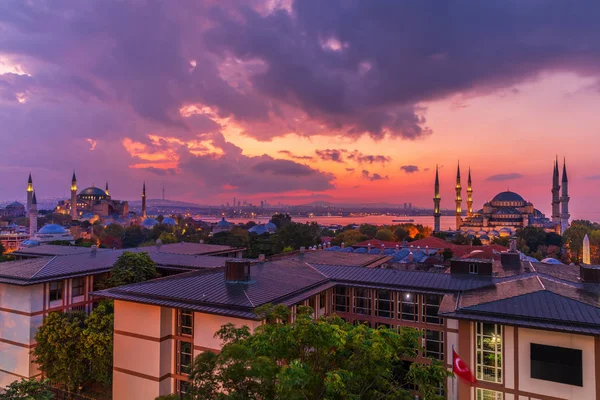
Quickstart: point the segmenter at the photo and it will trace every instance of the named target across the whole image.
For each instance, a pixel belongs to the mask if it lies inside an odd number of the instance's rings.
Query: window
[[[469,274],[478,274],[478,265],[476,264],[469,264]]]
[[[386,318],[394,318],[394,292],[386,290],[376,290],[375,314],[376,316]]]
[[[193,323],[194,315],[193,311],[189,310],[178,310],[177,325],[177,331],[178,335],[185,336],[193,336]]]
[[[324,291],[320,293],[319,294],[319,315],[324,315],[326,311],[326,292]]]
[[[394,329],[394,326],[386,323],[376,322],[375,324],[375,328],[383,327],[389,329]]]
[[[426,329],[424,333],[425,337],[425,357],[432,358],[443,361],[444,359],[444,333],[439,331]]]
[[[349,312],[350,297],[349,292],[350,294],[350,289],[346,287],[335,287],[333,291],[333,307],[334,311],[341,312]]]
[[[192,362],[192,343],[183,341],[178,341],[177,356],[177,373],[182,374],[189,374],[191,370]]]
[[[72,298],[79,297],[77,296],[82,296],[84,293],[84,278],[76,278],[72,279]]]
[[[308,299],[307,304],[313,311],[313,318],[316,314],[316,296],[312,296]]]
[[[178,386],[177,384],[179,394],[182,395],[184,395],[190,393],[190,382],[182,380],[178,380]]]
[[[353,313],[357,314],[370,315],[371,313],[371,303],[372,297],[370,289],[358,288],[354,288],[354,298]]]
[[[531,365],[531,377],[537,379],[577,386],[583,386],[582,375],[582,351],[578,349],[572,349],[568,348],[530,343]]]
[[[477,323],[476,338],[476,379],[496,383],[502,383],[502,327],[499,325],[484,323]]]
[[[438,317],[438,312],[442,297],[438,295],[423,295],[423,311],[422,322],[434,324],[443,324],[443,319]]]
[[[63,299],[62,298],[62,281],[58,281],[60,282],[50,282],[49,285],[49,300],[50,302]]]
[[[503,394],[504,393],[486,389],[477,388],[476,391],[476,400],[503,400]]]
[[[418,295],[407,292],[401,292],[398,296],[398,309],[399,313],[398,318],[405,321],[410,321],[414,322],[418,321]]]

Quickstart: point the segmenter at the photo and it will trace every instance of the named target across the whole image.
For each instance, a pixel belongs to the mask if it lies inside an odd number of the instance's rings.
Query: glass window
[[[62,298],[62,281],[58,281],[60,282],[50,282],[49,285],[49,300],[50,302],[63,299]]]
[[[444,359],[444,333],[439,331],[426,329],[424,333],[425,335],[425,353],[426,357],[432,358],[443,361]]]
[[[182,380],[178,380],[178,388],[179,394],[184,395],[190,393],[190,382]]]
[[[191,370],[192,362],[192,343],[183,341],[178,341],[177,362],[177,372],[180,374],[189,374]]]
[[[476,264],[469,264],[469,273],[472,274],[478,274],[478,265]]]
[[[371,315],[371,309],[372,295],[370,289],[358,288],[354,288],[354,303],[353,312],[356,314]]]
[[[350,294],[350,289],[346,287],[335,287],[333,291],[333,307],[334,311],[339,312],[348,312],[349,310],[350,299],[349,292]]]
[[[320,315],[324,314],[325,313],[326,303],[326,292],[324,291],[319,294],[319,301]]]
[[[438,295],[423,295],[423,311],[422,322],[430,323],[435,324],[443,324],[443,319],[438,317],[438,312],[442,297]]]
[[[194,312],[190,310],[178,310],[177,327],[177,331],[178,335],[185,336],[193,336],[193,326]]]
[[[499,325],[484,323],[477,323],[476,336],[476,378],[480,380],[497,383],[502,383],[502,327]]]
[[[408,292],[402,292],[398,294],[398,319],[415,322],[418,321],[418,295]]]
[[[72,298],[76,297],[81,296],[84,294],[84,278],[75,278],[73,279],[72,280]]]
[[[376,306],[375,314],[376,316],[386,318],[394,318],[394,292],[386,290],[376,290],[376,297],[375,308]]]
[[[503,400],[503,394],[504,393],[486,389],[477,388],[476,391],[476,400]]]

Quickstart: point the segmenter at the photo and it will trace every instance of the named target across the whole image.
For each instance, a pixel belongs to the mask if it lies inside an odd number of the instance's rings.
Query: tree
[[[271,236],[273,241],[275,253],[281,253],[285,247],[291,247],[298,250],[301,247],[309,247],[317,244],[319,240],[320,228],[316,222],[309,223],[293,223],[293,222],[284,226]]]
[[[104,234],[110,236],[121,239],[123,238],[125,231],[125,230],[121,225],[113,223],[110,223],[104,230]]]
[[[461,245],[465,245],[469,243],[469,241],[467,237],[464,234],[460,233],[456,233],[456,234],[453,241],[451,241],[455,244]]]
[[[147,239],[147,238],[141,226],[137,225],[131,225],[125,229],[122,242],[124,248],[130,248],[137,247]]]
[[[276,225],[278,230],[283,228],[292,222],[292,217],[288,214],[275,214],[271,217],[271,221]]]
[[[146,252],[138,253],[124,251],[119,257],[115,263],[111,268],[111,275],[108,284],[112,287],[141,282],[158,277],[158,274],[155,263],[150,256]]]
[[[2,395],[2,400],[51,400],[55,397],[52,392],[48,389],[47,380],[39,381],[35,379],[23,379],[13,382],[6,387],[5,391]]]
[[[346,246],[350,246],[363,241],[369,239],[367,235],[362,234],[359,230],[346,230],[339,234],[335,236],[335,237],[332,241],[332,245],[341,245],[343,242]]]
[[[374,238],[377,232],[378,228],[376,225],[368,224],[364,223],[366,224],[361,224],[359,228],[360,233],[364,234],[365,235],[369,237],[367,238]]]
[[[529,252],[534,253],[538,251],[538,247],[547,245],[546,239],[547,235],[544,229],[539,227],[531,226],[527,226],[522,229],[518,230],[517,235],[517,242],[521,250],[524,250],[524,246],[528,246]]]
[[[507,247],[509,246],[510,237],[503,237],[497,236],[496,238],[495,236],[492,242],[494,244],[495,244]]]
[[[174,233],[163,232],[159,237],[159,241],[160,239],[163,244],[177,243],[177,239]]]
[[[162,224],[162,223],[165,217],[161,214],[162,215],[158,215],[156,218],[156,220],[160,223],[158,224]]]
[[[114,309],[112,301],[103,301],[90,313],[85,322],[85,328],[82,333],[82,353],[90,366],[90,375],[92,380],[102,384],[107,387],[111,386],[113,371],[113,339]]]
[[[483,244],[480,238],[476,237],[474,237],[471,244],[474,246],[481,246]]]
[[[383,241],[388,241],[390,242],[395,240],[395,237],[390,230],[385,228],[382,228],[377,231],[374,238]]]
[[[452,252],[451,248],[445,248],[443,251],[442,256],[443,254],[444,261],[446,261],[450,259],[452,259],[453,255],[453,250]]]
[[[408,230],[402,227],[399,227],[394,230],[394,235],[397,241],[402,242],[408,238],[409,234]]]
[[[62,313],[52,312],[45,319],[43,323],[38,329],[35,336],[37,344],[33,351],[35,361],[48,379],[52,382],[64,384],[68,391],[79,391],[84,383],[90,379],[89,367],[82,354],[81,338],[85,327],[85,312],[72,312]]]
[[[268,305],[258,309],[259,316],[268,323],[258,326],[252,334],[247,326],[238,328],[231,324],[225,325],[215,334],[225,343],[220,353],[204,352],[195,358],[191,375],[193,399],[215,399],[219,398],[242,399],[363,399],[413,399],[408,385],[419,384],[418,392],[423,400],[442,399],[433,392],[439,386],[443,386],[449,374],[441,363],[433,360],[430,365],[412,364],[404,379],[399,379],[395,372],[402,363],[403,358],[415,358],[422,334],[418,330],[403,327],[400,332],[386,328],[373,329],[363,324],[356,326],[347,323],[337,316],[324,317],[314,320],[311,316],[313,310],[309,307],[298,307],[296,318],[292,324],[287,323],[290,311],[283,305],[274,306]]]
[[[5,251],[6,253],[6,250],[3,244],[0,241],[0,256],[4,254]]]

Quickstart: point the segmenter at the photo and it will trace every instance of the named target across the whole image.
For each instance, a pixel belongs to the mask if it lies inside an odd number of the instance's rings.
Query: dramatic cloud
[[[499,174],[491,176],[487,178],[486,177],[486,181],[505,181],[519,179],[523,177],[523,175],[519,173],[507,173],[505,174]]]
[[[357,150],[355,150],[349,154],[347,158],[356,162],[359,164],[365,164],[365,163],[369,164],[378,163],[385,164],[391,161],[390,157],[382,155],[367,155],[362,153]]]
[[[342,163],[349,161],[359,164],[369,164],[378,163],[385,164],[391,161],[390,157],[382,155],[370,155],[364,154],[357,150],[350,152],[344,149],[326,149],[322,150],[315,150],[316,155],[322,160],[327,161],[332,161]]]
[[[415,165],[404,165],[399,168],[405,172],[405,173],[410,174],[414,173],[419,171],[419,167]]]
[[[327,161],[332,161],[341,163],[344,162],[343,155],[347,151],[343,150],[325,149],[323,150],[315,150],[315,154],[322,160]]]
[[[288,150],[279,150],[278,153],[294,159],[303,160],[313,160],[315,159],[311,156],[302,156],[296,155],[290,151]]]
[[[370,172],[366,170],[362,170],[361,177],[362,175],[362,178],[370,181],[374,181],[386,179],[386,180],[390,178],[387,176],[384,177],[377,173],[370,174]]]

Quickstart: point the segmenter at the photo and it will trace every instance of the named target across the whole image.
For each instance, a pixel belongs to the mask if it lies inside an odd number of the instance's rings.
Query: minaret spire
[[[142,198],[142,218],[145,219],[147,218],[146,207],[146,189],[145,182],[143,183]]]
[[[108,197],[109,195],[109,191],[108,182],[106,182],[105,193]]]
[[[560,199],[561,207],[560,219],[560,223],[561,235],[568,229],[569,225],[570,213],[569,215],[568,205],[570,198],[568,194],[568,182],[566,166],[566,157],[563,164],[562,181],[562,195]]]
[[[468,194],[467,201],[467,217],[470,217],[469,218],[473,216],[473,211],[472,206],[473,202],[472,195],[473,190],[472,189],[472,185],[470,168],[469,166],[468,173],[468,179],[467,196]]]
[[[27,200],[26,213],[28,216],[32,205],[32,199],[34,190],[33,188],[32,177],[30,172],[29,175],[27,189]]]
[[[29,211],[29,215],[30,223],[29,231],[30,237],[37,233],[37,220],[38,216],[37,205],[37,201],[35,191],[33,191],[32,196],[32,200],[31,207]]]
[[[462,216],[462,200],[461,195],[462,189],[460,179],[461,181],[460,174],[460,166],[459,162],[457,167],[456,190],[456,200],[455,198],[456,206],[456,213],[455,211],[456,219],[456,230],[458,231],[459,230],[462,223],[461,214]]]
[[[71,189],[71,204],[70,202],[71,210],[71,216],[73,220],[74,220],[78,219],[77,204],[77,182],[76,178],[75,171],[73,171]]]
[[[438,165],[436,165],[436,171],[434,189],[434,214],[433,212],[434,218],[434,232],[440,232],[440,219],[441,215],[440,208],[440,200],[441,202],[440,191],[439,178],[438,169]]]
[[[551,194],[552,192],[552,217],[551,215],[553,225],[557,227],[557,232],[560,228],[560,187],[559,178],[558,157],[556,157],[553,173],[553,180]]]

